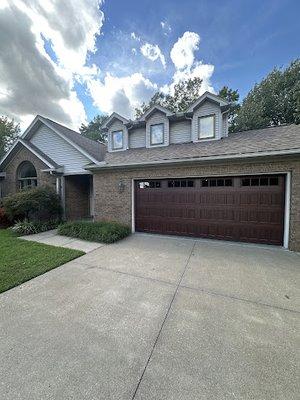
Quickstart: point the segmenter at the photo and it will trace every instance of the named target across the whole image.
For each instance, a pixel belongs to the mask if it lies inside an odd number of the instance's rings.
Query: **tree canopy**
[[[160,92],[155,93],[148,103],[142,103],[141,107],[135,109],[136,118],[140,118],[146,111],[154,105],[160,105],[168,109],[173,112],[182,112],[186,110],[199,96],[200,91],[202,83],[202,79],[196,77],[181,81],[174,85],[173,95]]]
[[[94,117],[92,121],[91,121],[87,124],[81,124],[81,126],[79,129],[80,133],[84,136],[93,140],[97,140],[101,142],[106,142],[107,140],[107,133],[102,131],[102,127],[108,116],[105,114],[101,115],[98,115]]]
[[[236,119],[236,125],[235,130],[239,131],[252,129],[256,129],[279,125],[286,123],[300,123],[300,59],[291,62],[289,66],[285,69],[280,69],[276,68],[270,73],[259,83],[254,86],[245,98],[242,103]]]
[[[240,108],[240,104],[238,102],[239,98],[239,94],[237,90],[235,90],[231,89],[226,86],[225,86],[219,91],[218,95],[229,103],[229,112],[228,116],[229,126],[229,133],[233,133],[236,129],[236,119]]]
[[[20,133],[20,128],[19,124],[15,123],[13,119],[11,121],[8,117],[4,116],[0,116],[0,158],[2,158],[5,153]]]

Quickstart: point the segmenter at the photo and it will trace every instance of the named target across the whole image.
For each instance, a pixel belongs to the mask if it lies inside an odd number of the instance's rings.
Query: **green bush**
[[[15,224],[14,226],[10,228],[12,232],[14,232],[17,236],[21,236],[33,234],[46,231],[57,228],[60,222],[60,220],[38,221],[29,221],[25,219],[24,221],[20,221],[16,223]]]
[[[112,243],[122,239],[129,235],[130,235],[131,231],[129,227],[115,222],[93,222],[77,221],[75,222],[70,222],[63,224],[58,227],[58,232],[59,234],[72,237],[90,241],[106,243]]]
[[[62,209],[60,199],[59,197],[53,189],[49,187],[39,187],[22,190],[17,193],[4,198],[3,203],[4,209],[6,214],[11,221],[16,221],[26,219],[29,221],[46,221],[60,218],[62,214]]]

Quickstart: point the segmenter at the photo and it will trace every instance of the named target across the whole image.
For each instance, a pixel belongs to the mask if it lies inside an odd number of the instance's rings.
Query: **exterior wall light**
[[[123,192],[125,188],[125,184],[121,179],[118,184],[119,193]]]

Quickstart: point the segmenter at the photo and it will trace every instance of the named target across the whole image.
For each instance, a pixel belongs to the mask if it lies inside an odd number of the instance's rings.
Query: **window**
[[[224,186],[228,187],[233,186],[233,180],[230,178],[223,178],[211,179],[205,178],[201,180],[201,187],[224,187]]]
[[[145,182],[139,182],[139,187],[140,189],[144,189],[151,188],[149,189],[160,188],[161,186],[161,182],[159,181],[147,181]]]
[[[269,177],[263,176],[265,177],[259,177],[243,178],[241,181],[241,185],[244,186],[276,186],[279,184],[278,177]]]
[[[114,150],[118,149],[122,149],[123,147],[123,131],[116,131],[112,132],[112,147]]]
[[[194,187],[194,181],[192,180],[169,180],[168,182],[168,186],[169,188],[173,188]]]
[[[33,187],[37,186],[37,175],[36,170],[34,166],[31,162],[28,161],[24,161],[26,162],[21,163],[18,169],[18,174],[17,172],[18,177],[19,187],[21,189],[26,188]]]
[[[164,140],[164,124],[156,124],[150,126],[150,144],[153,145],[163,144]]]
[[[211,116],[199,117],[198,122],[198,139],[214,138],[215,134],[215,116],[213,115],[209,115]]]

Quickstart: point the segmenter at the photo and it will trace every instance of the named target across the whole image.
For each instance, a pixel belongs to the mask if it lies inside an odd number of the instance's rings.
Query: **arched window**
[[[36,170],[34,166],[31,162],[27,161],[23,161],[18,168],[18,172],[17,175],[20,189],[37,186],[37,174]]]

